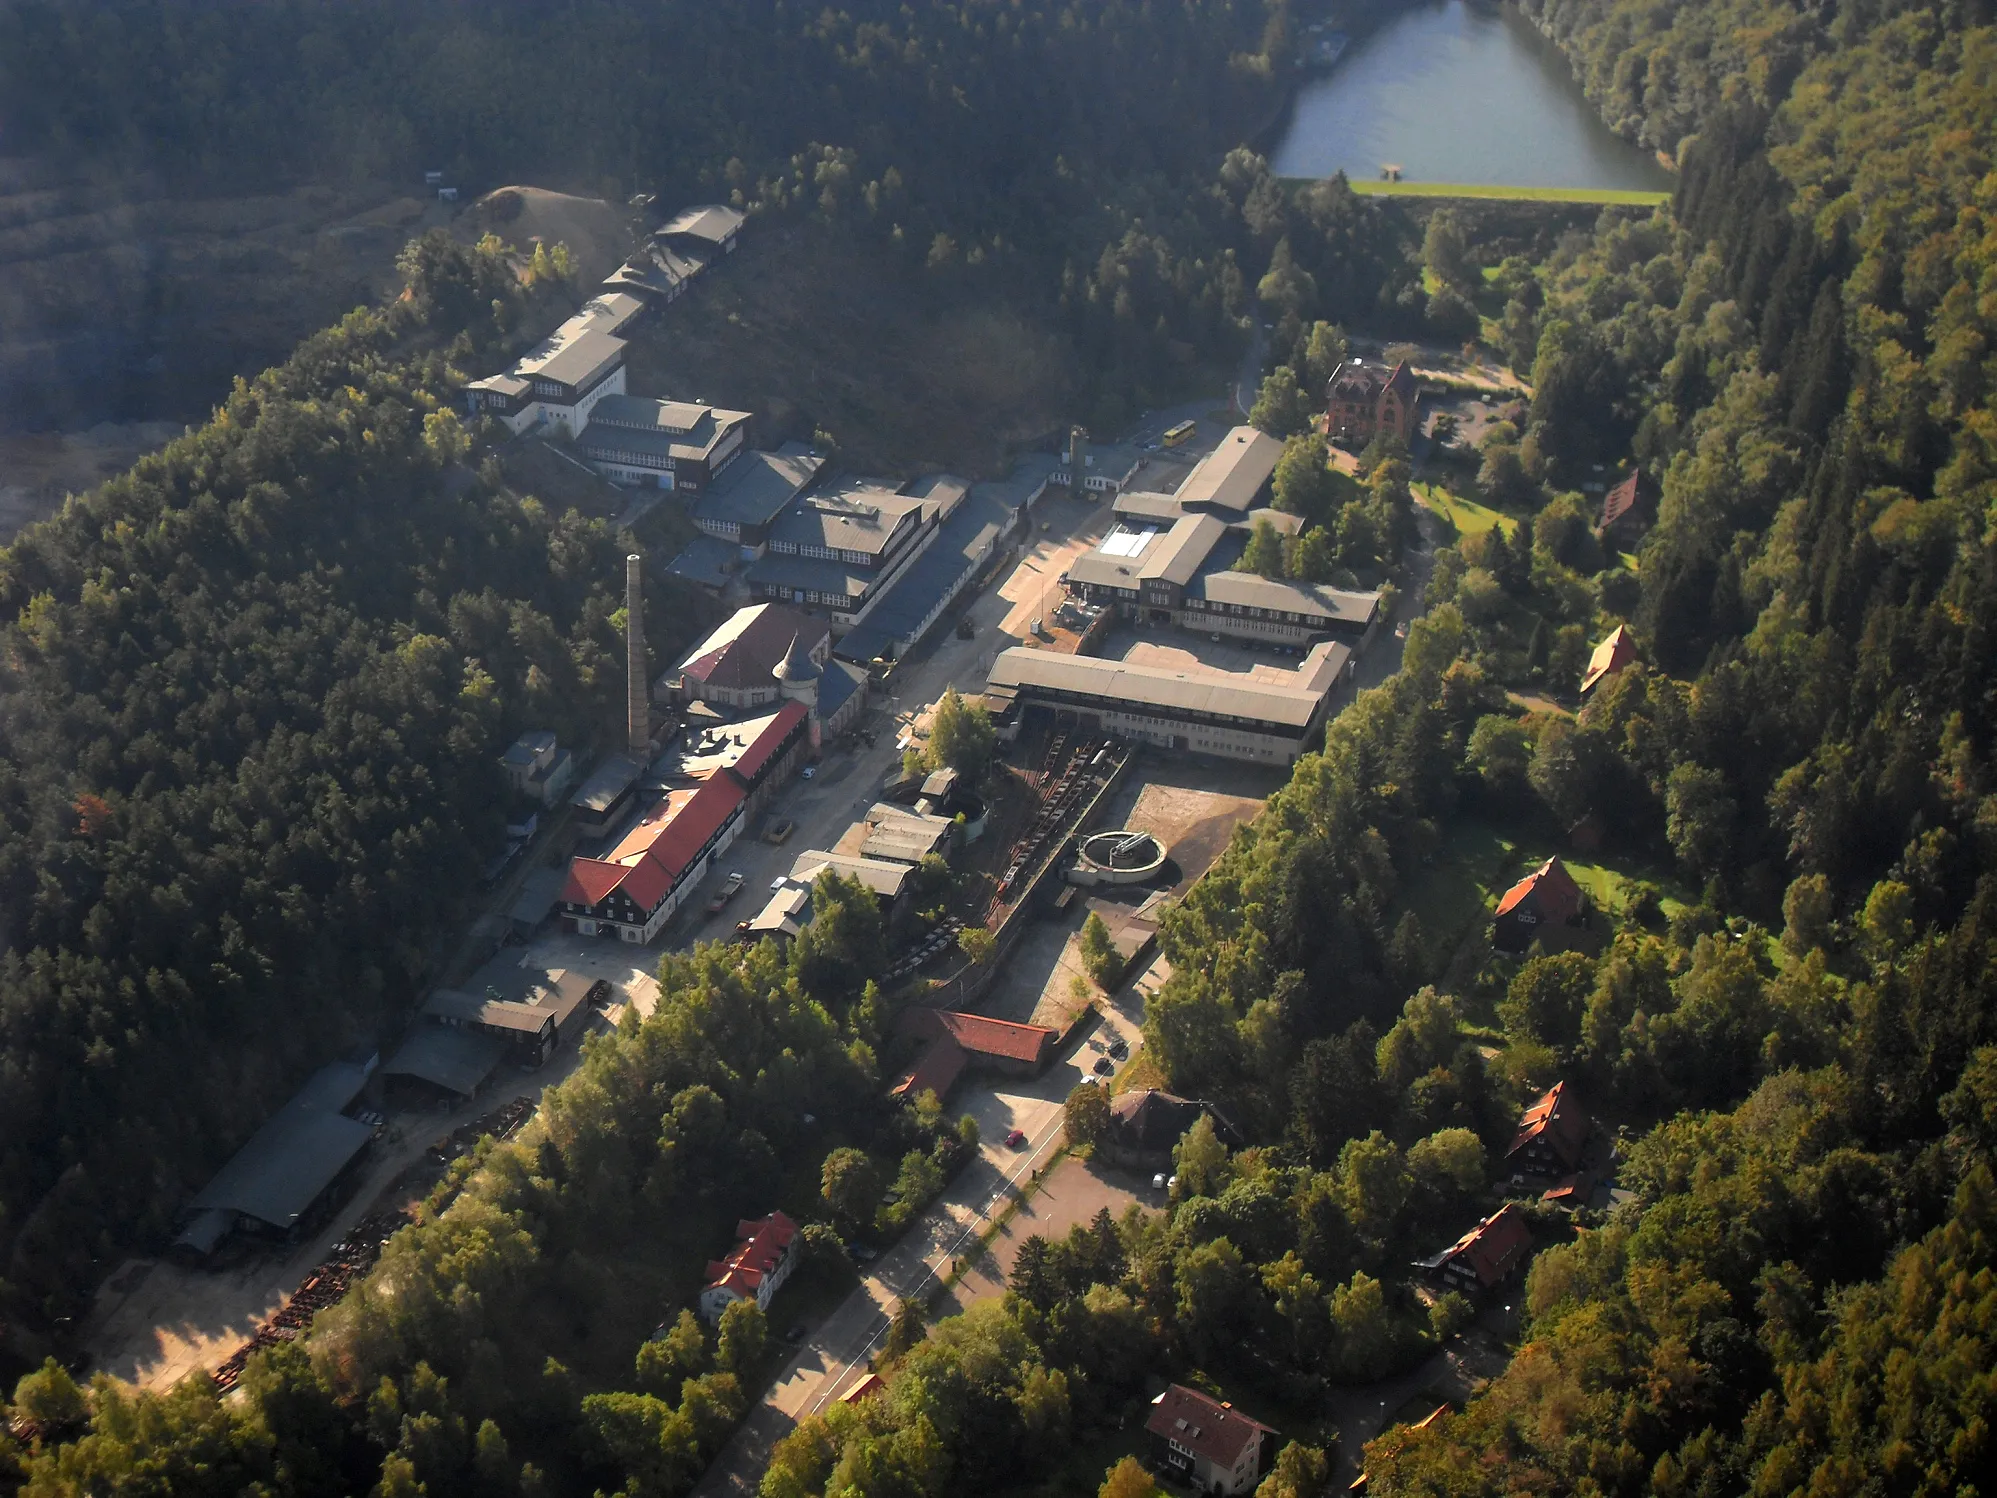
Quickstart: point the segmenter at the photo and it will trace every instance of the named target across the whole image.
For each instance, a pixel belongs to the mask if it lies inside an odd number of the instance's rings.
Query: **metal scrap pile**
[[[327,1260],[317,1266],[275,1316],[259,1327],[251,1340],[236,1350],[212,1375],[218,1387],[225,1392],[239,1383],[248,1359],[255,1351],[281,1341],[297,1340],[319,1310],[340,1300],[352,1285],[375,1265],[388,1238],[409,1220],[400,1213],[378,1213],[363,1219],[344,1240],[334,1246]]]

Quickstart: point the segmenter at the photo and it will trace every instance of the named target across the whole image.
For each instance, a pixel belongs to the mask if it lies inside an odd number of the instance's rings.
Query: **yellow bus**
[[[1166,430],[1163,435],[1163,445],[1169,448],[1181,445],[1191,438],[1196,430],[1196,423],[1192,419],[1181,422]]]

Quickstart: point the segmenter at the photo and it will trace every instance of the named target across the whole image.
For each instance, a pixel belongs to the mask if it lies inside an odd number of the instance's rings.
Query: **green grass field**
[[[1610,205],[1655,206],[1669,201],[1672,194],[1666,191],[1596,188],[1568,188],[1371,180],[1353,180],[1350,184],[1355,193],[1371,195],[1587,203]]]
[[[1440,486],[1417,482],[1412,487],[1418,503],[1448,520],[1455,528],[1460,538],[1480,534],[1502,525],[1508,539],[1516,530],[1519,520],[1474,501],[1454,495]]]
[[[1573,879],[1589,894],[1597,908],[1607,912],[1621,908],[1627,884],[1647,879],[1662,891],[1661,905],[1667,917],[1691,903],[1687,894],[1666,872],[1559,850],[1472,816],[1452,823],[1431,864],[1404,888],[1404,906],[1414,911],[1430,941],[1443,941],[1453,946],[1473,923],[1486,919],[1502,889],[1556,851]]]

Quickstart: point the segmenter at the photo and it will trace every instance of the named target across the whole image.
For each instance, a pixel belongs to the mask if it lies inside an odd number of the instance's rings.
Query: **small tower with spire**
[[[803,644],[801,634],[795,634],[785,655],[772,672],[782,699],[801,703],[807,710],[811,746],[814,754],[820,749],[822,731],[818,711],[818,694],[822,671]]]

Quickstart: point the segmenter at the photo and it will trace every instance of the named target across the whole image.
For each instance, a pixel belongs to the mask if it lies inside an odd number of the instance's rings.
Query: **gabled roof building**
[[[1522,1267],[1531,1251],[1532,1241],[1531,1228],[1523,1212],[1516,1205],[1508,1203],[1497,1212],[1481,1220],[1452,1245],[1416,1266],[1438,1272],[1445,1284],[1474,1293],[1495,1287]]]
[[[1565,1081],[1561,1081],[1544,1093],[1522,1113],[1514,1140],[1506,1152],[1505,1165],[1514,1174],[1555,1177],[1571,1174],[1579,1168],[1593,1124],[1574,1101]]]
[[[751,1300],[761,1309],[766,1311],[772,1298],[793,1271],[799,1257],[799,1225],[779,1210],[762,1219],[739,1221],[736,1226],[737,1242],[726,1258],[706,1264],[707,1282],[699,1298],[700,1314],[711,1324],[718,1323],[728,1306],[740,1300]]]
[[[1556,856],[1551,858],[1509,888],[1500,899],[1493,920],[1492,943],[1502,951],[1522,952],[1552,928],[1580,926],[1585,921],[1585,902],[1583,892]]]
[[[1176,1383],[1154,1398],[1145,1429],[1152,1441],[1152,1461],[1174,1477],[1203,1493],[1230,1495],[1252,1491],[1275,1461],[1276,1431],[1222,1401]]]
[[[674,670],[662,677],[654,694],[676,702],[701,701],[738,709],[759,707],[779,700],[781,686],[774,673],[796,639],[811,659],[821,665],[831,654],[831,633],[825,622],[776,604],[764,603],[741,608],[696,645]]]
[[[1585,695],[1606,679],[1618,673],[1637,660],[1636,648],[1627,625],[1619,625],[1594,648],[1580,686],[1581,693]]]

